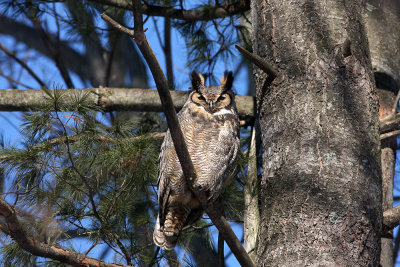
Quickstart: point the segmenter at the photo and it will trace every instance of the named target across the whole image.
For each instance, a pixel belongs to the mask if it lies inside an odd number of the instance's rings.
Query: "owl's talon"
[[[165,229],[164,231],[164,235],[167,236],[171,237],[174,236],[178,236],[179,234],[179,230],[177,229]]]
[[[182,169],[176,154],[170,132],[168,131],[161,148],[158,179],[159,183],[158,193],[160,221],[158,223],[158,227],[154,232],[154,242],[163,249],[172,250],[176,244],[179,235],[183,227],[199,220],[204,212],[198,199],[188,187],[189,184],[193,185],[193,191],[198,192],[201,200],[206,200],[208,205],[213,205],[221,192],[222,185],[228,178],[233,170],[240,147],[239,120],[235,102],[235,96],[232,90],[233,77],[232,72],[226,72],[221,80],[221,86],[204,86],[204,77],[194,70],[191,74],[192,89],[187,100],[178,115],[179,120],[189,153],[198,176],[196,178],[183,176]]]

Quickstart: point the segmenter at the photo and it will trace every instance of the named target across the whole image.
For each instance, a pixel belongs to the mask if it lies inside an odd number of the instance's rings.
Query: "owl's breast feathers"
[[[223,183],[233,170],[239,148],[239,120],[236,112],[233,108],[229,110],[222,110],[216,115],[206,112],[203,108],[191,103],[187,103],[188,106],[183,109],[178,116],[188,149],[198,177],[196,183],[205,189],[213,189],[214,195],[218,194]]]
[[[225,74],[220,86],[204,86],[204,78],[196,72],[192,72],[192,91],[182,110],[178,114],[178,118],[187,147],[197,175],[195,186],[206,192],[210,202],[216,201],[221,192],[222,186],[232,174],[240,147],[239,132],[239,121],[234,100],[234,95],[231,90],[233,78],[231,72]],[[153,238],[156,245],[166,250],[173,249],[176,243],[180,232],[185,225],[191,224],[200,219],[203,213],[201,205],[195,196],[190,190],[183,175],[182,169],[175,150],[169,130],[168,130],[161,148],[159,168],[158,187],[158,196],[159,212]]]

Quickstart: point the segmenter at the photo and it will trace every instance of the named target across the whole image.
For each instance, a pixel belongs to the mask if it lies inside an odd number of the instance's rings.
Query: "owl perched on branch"
[[[178,114],[178,118],[190,156],[197,174],[197,178],[194,182],[195,187],[205,191],[209,201],[213,202],[219,197],[222,187],[234,170],[237,156],[240,148],[239,139],[239,119],[236,107],[234,94],[232,90],[233,77],[231,72],[226,72],[221,79],[221,86],[204,86],[204,77],[194,70],[191,74],[192,90],[184,106]],[[199,201],[190,190],[183,175],[180,163],[176,154],[169,130],[161,147],[159,161],[158,194],[159,211],[153,236],[154,244],[165,250],[171,250],[175,247],[179,234],[184,226],[192,224],[202,217],[203,210]]]

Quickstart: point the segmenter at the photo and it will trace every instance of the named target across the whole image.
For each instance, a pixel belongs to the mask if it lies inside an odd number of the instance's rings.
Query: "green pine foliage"
[[[151,234],[151,226],[154,219],[154,187],[156,183],[158,154],[161,141],[152,139],[148,132],[132,132],[136,127],[129,122],[116,121],[112,127],[99,122],[98,110],[86,101],[87,95],[78,96],[67,104],[63,100],[62,90],[56,90],[46,101],[42,112],[29,113],[24,116],[24,131],[26,139],[21,148],[14,147],[3,149],[1,155],[6,176],[13,177],[11,186],[13,193],[10,197],[18,197],[18,207],[33,216],[20,218],[29,225],[29,234],[50,243],[82,236],[94,242],[107,243],[120,253],[124,249],[132,259],[140,258],[139,251],[153,249]],[[75,236],[67,236],[70,231],[80,232]],[[53,230],[49,232],[49,224],[54,224]],[[67,107],[74,112],[63,112]],[[50,111],[55,108],[59,111]]]
[[[218,78],[213,75],[217,62],[223,62],[229,66],[228,63],[232,61],[235,49],[234,45],[239,41],[247,47],[251,47],[250,34],[247,26],[243,25],[243,21],[249,22],[245,14],[225,18],[203,21],[175,21],[174,25],[179,31],[181,35],[185,38],[188,55],[188,68],[201,70],[205,78],[208,79],[210,84],[214,84],[218,83]],[[202,4],[195,7],[199,10],[207,14],[214,6],[211,4]]]
[[[25,113],[22,131],[26,140],[19,146],[3,148],[0,155],[5,176],[12,180],[7,198],[17,200],[19,218],[28,234],[47,244],[58,244],[74,249],[74,240],[84,238],[94,245],[105,245],[111,248],[119,262],[130,262],[141,266],[147,264],[153,260],[155,248],[152,239],[153,224],[157,213],[156,200],[156,184],[159,149],[162,140],[153,138],[150,131],[153,120],[144,119],[136,124],[129,121],[115,120],[113,126],[103,122],[97,107],[90,105],[87,94],[78,94],[72,99],[65,99],[62,89],[51,91],[44,89],[48,96],[43,105],[41,112]],[[205,242],[211,252],[216,250],[212,244],[208,227],[212,225],[206,220],[189,227],[183,232],[178,245],[187,251],[187,261],[193,251],[190,242]],[[242,215],[243,205],[242,186],[234,179],[224,192],[226,217],[239,221]],[[19,249],[10,239],[1,251],[4,264],[24,264],[29,261],[38,263],[38,259]],[[56,262],[40,259],[48,265],[53,266]],[[245,164],[246,159],[242,157],[239,162]]]
[[[153,113],[106,112],[88,102],[89,94],[77,92],[73,98],[66,98],[62,90],[50,90],[43,88],[47,95],[39,112],[24,113],[21,131],[24,137],[21,143],[5,147],[1,138],[0,163],[0,177],[2,197],[9,203],[15,205],[19,220],[27,234],[47,244],[55,244],[99,259],[137,266],[162,265],[179,261],[182,266],[217,266],[217,249],[212,241],[211,222],[206,216],[196,224],[185,228],[178,241],[178,249],[185,254],[177,256],[175,252],[161,252],[153,245],[152,234],[157,212],[157,172],[159,151],[162,140],[153,138],[151,133],[166,131],[166,123],[161,114]],[[81,56],[79,63],[92,70],[88,72],[81,69],[75,73],[87,87],[105,86],[126,87],[146,87],[147,74],[142,59],[138,54],[132,40],[101,22],[98,14],[105,12],[126,25],[132,25],[131,12],[89,1],[65,0],[60,9],[51,1],[37,0],[27,1],[11,0],[0,4],[2,14],[13,17],[30,25],[29,12],[33,12],[40,20],[57,19],[58,37],[67,36],[58,43],[71,48],[78,47],[76,55]],[[240,40],[244,44],[249,44],[249,32],[238,15],[230,18],[193,22],[173,20],[173,24],[186,40],[189,69],[197,69],[203,73],[210,83],[218,83],[213,75],[217,61],[227,62],[231,60],[234,45]],[[239,156],[237,171],[223,192],[225,214],[228,220],[240,223],[243,219],[243,187],[246,177],[247,153]],[[65,266],[63,262],[33,256],[22,249],[4,233],[0,235],[0,266]],[[185,1],[147,1],[148,4],[180,8]],[[114,75],[96,75],[99,67],[109,66]],[[208,12],[212,5],[202,4],[197,9]],[[243,138],[243,149],[248,146],[249,138]],[[248,136],[248,130],[242,130],[242,136]],[[50,39],[57,35],[53,32],[49,32]]]
[[[1,266],[8,267],[15,267],[32,266],[36,266],[36,257],[32,256],[32,255],[21,248],[15,243],[10,243],[8,244],[3,244],[0,248],[0,252],[2,256],[1,260],[0,261]]]

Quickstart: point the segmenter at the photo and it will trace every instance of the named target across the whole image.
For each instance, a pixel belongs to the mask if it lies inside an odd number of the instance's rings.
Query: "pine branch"
[[[59,261],[74,266],[109,266],[111,267],[124,266],[119,264],[107,263],[101,260],[95,259],[73,251],[54,245],[52,245],[41,242],[30,236],[24,231],[17,217],[16,211],[12,206],[2,199],[0,199],[0,215],[4,217],[7,226],[2,225],[3,232],[7,234],[17,242],[19,246],[35,256],[43,257]]]
[[[140,1],[132,1],[133,5],[134,21],[134,33],[133,37],[148,65],[151,71],[157,87],[169,128],[176,152],[184,174],[187,180],[189,187],[199,200],[212,221],[214,223],[242,266],[254,266],[251,260],[227,222],[225,218],[221,215],[219,207],[222,203],[207,203],[207,198],[194,187],[193,182],[196,178],[196,173],[187,148],[178,120],[171,96],[166,78],[153,51],[148,42],[143,30],[142,7]],[[103,19],[106,15],[102,13]]]
[[[56,35],[57,41],[53,42],[48,34],[43,27],[41,22],[39,19],[37,12],[33,7],[29,7],[27,16],[31,21],[43,40],[45,45],[50,52],[57,67],[68,88],[73,88],[74,86],[71,78],[62,56],[60,48],[60,44],[59,35]]]
[[[17,41],[22,43],[30,49],[34,49],[39,53],[53,61],[53,55],[46,46],[44,46],[39,33],[34,28],[23,23],[0,14],[0,33],[6,35],[13,37]],[[68,70],[78,75],[82,79],[92,80],[94,84],[100,84],[100,82],[93,73],[103,66],[99,64],[89,64],[90,60],[90,55],[87,55],[87,53],[81,54],[69,46],[68,41],[60,41],[60,52],[63,56],[63,60],[66,65]],[[55,40],[56,38],[55,34],[46,32],[50,39]]]
[[[92,104],[101,107],[106,111],[143,111],[162,112],[162,106],[156,90],[146,89],[110,88],[87,88],[85,89],[70,89],[62,90],[62,93],[66,100],[71,99],[76,95],[82,95],[90,93],[87,100]],[[40,111],[43,104],[43,100],[48,96],[44,91],[39,90],[2,89],[0,92],[0,111]],[[238,95],[235,98],[239,114],[241,119],[252,120],[254,116],[254,97]],[[176,110],[180,110],[183,106],[189,93],[188,91],[172,91],[171,94],[174,104]]]
[[[128,264],[131,265],[131,261],[129,252],[127,250],[120,240],[118,239],[116,234],[114,233],[107,227],[105,222],[102,217],[99,213],[94,199],[94,193],[92,188],[89,183],[88,179],[76,166],[71,153],[69,140],[66,127],[60,118],[56,111],[56,117],[63,129],[65,139],[67,148],[67,152],[72,168],[81,178],[84,184],[88,190],[88,197],[95,217],[101,224],[104,230],[112,237],[114,242],[117,244],[124,256]]]
[[[171,7],[158,6],[146,4],[141,4],[142,13],[150,16],[154,16],[167,17],[173,19],[179,19],[187,21],[201,21],[210,20],[227,17],[235,15],[240,14],[250,9],[250,0],[239,0],[236,2],[223,6],[215,6],[209,7],[205,10],[195,9],[192,10],[178,9]],[[90,1],[99,3],[120,8],[132,10],[133,8],[130,1],[118,0],[90,0]]]

